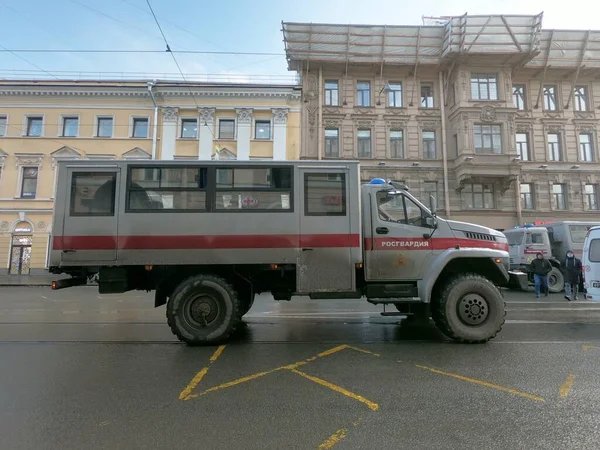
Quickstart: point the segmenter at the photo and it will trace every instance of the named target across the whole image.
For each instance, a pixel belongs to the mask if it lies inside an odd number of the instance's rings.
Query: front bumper
[[[508,287],[514,289],[526,290],[529,286],[528,276],[527,273],[522,272],[518,271],[513,271],[511,270],[508,272],[509,276],[509,280]]]

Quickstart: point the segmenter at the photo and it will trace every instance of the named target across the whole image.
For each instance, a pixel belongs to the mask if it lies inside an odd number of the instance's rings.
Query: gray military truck
[[[489,341],[501,330],[505,315],[504,302],[499,287],[510,281],[507,237],[491,228],[439,218],[434,208],[427,208],[402,185],[377,179],[361,186],[359,162],[335,161],[194,161],[59,161],[50,266],[51,273],[68,273],[72,277],[53,282],[53,290],[83,284],[96,275],[100,293],[107,294],[138,290],[155,291],[155,306],[166,305],[167,324],[179,339],[189,344],[209,344],[226,341],[252,305],[256,294],[269,291],[276,300],[289,300],[294,296],[308,296],[314,299],[362,299],[384,306],[383,315],[430,315],[439,329],[453,340],[472,343]],[[397,311],[386,311],[385,305],[394,305]]]
[[[533,274],[529,272],[529,265],[538,252],[544,254],[553,267],[548,277],[549,291],[555,293],[563,292],[565,285],[561,265],[565,258],[567,251],[573,251],[576,257],[581,259],[586,234],[590,228],[600,224],[600,222],[559,221],[536,224],[528,224],[503,231],[508,240],[511,271],[520,271],[526,274],[528,278],[528,284],[533,284]],[[521,290],[522,284],[515,283],[514,287]],[[580,287],[583,293],[583,281]]]

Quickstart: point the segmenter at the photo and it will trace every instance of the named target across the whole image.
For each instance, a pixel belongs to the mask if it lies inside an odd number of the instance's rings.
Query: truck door
[[[528,265],[533,260],[538,252],[543,254],[547,258],[551,256],[550,246],[550,242],[547,233],[541,230],[529,231],[526,234],[525,241],[524,256]]]
[[[300,219],[299,230],[299,260],[297,268],[297,289],[298,293],[352,291],[354,287],[355,268],[352,259],[352,246],[354,240],[351,233],[351,218],[360,212],[350,210],[348,195],[349,172],[342,168],[299,168],[300,179],[299,214]]]
[[[62,232],[62,236],[55,236],[54,245],[55,250],[62,250],[61,261],[63,265],[71,265],[84,262],[101,262],[116,261],[117,257],[118,227],[118,204],[120,180],[120,169],[116,167],[107,168],[77,167],[67,167],[67,174],[69,182],[67,186],[65,214]]]
[[[409,197],[403,194],[390,195],[387,191],[381,191],[376,194],[377,208],[373,208],[373,223],[372,250],[377,256],[378,278],[382,280],[416,280],[422,278],[423,270],[426,263],[431,260],[433,251],[433,240],[423,237],[431,234],[433,223],[433,218]]]

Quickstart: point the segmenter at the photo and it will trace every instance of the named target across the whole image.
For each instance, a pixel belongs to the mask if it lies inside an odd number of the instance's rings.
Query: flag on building
[[[215,158],[213,159],[218,160],[219,158],[219,156],[222,149],[218,143],[215,146]]]

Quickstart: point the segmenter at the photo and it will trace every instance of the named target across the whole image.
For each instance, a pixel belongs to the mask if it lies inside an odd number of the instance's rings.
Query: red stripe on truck
[[[125,250],[216,249],[252,249],[318,247],[327,248],[360,247],[360,234],[306,234],[300,235],[292,234],[290,235],[199,235],[177,236],[117,236],[65,236],[55,236],[53,240],[53,250],[112,250],[116,249]]]
[[[508,244],[498,242],[464,238],[432,238],[428,239],[420,238],[374,238],[374,250],[396,250],[400,249],[415,250],[444,250],[458,246],[468,248],[483,248],[507,251],[508,253],[509,248]],[[364,238],[365,250],[371,250],[372,242],[372,238]]]

